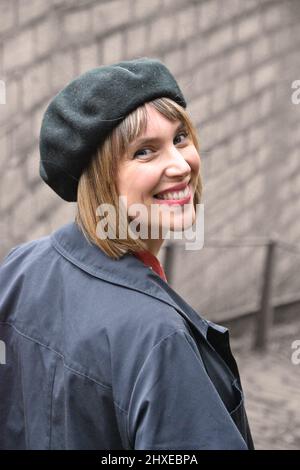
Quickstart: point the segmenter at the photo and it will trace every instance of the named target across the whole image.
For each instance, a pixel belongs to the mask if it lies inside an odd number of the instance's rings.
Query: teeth
[[[184,198],[188,196],[189,192],[189,190],[188,186],[187,186],[184,191],[170,192],[160,195],[155,196],[159,199],[172,200],[179,200]]]

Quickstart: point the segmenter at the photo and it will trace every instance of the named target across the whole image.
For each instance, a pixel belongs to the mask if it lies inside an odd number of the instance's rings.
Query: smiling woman
[[[169,98],[162,97],[143,104],[127,116],[112,132],[98,149],[94,157],[81,176],[78,184],[77,211],[76,220],[88,238],[110,256],[118,258],[126,252],[134,253],[147,249],[156,255],[164,242],[162,224],[165,223],[165,231],[187,226],[186,221],[195,221],[197,206],[201,202],[202,182],[200,170],[200,149],[197,133],[185,109]],[[139,238],[133,238],[129,231],[127,239],[120,239],[119,232],[114,228],[126,223],[126,230],[130,219],[120,221],[120,212],[123,208],[119,204],[119,196],[126,196],[128,209],[134,204],[142,204],[146,210],[145,218],[140,217],[139,222],[149,227],[148,239],[144,241]],[[111,237],[100,237],[96,230],[99,219],[97,207],[108,203],[117,210],[106,217],[107,226],[106,231],[112,233]],[[166,205],[188,205],[183,210],[170,212],[170,218],[162,215]],[[159,237],[155,239],[150,237],[151,225],[159,226]],[[170,199],[165,199],[165,195],[158,198],[159,194],[167,194],[177,190],[185,190],[184,194],[169,194]],[[160,205],[161,211],[150,211],[153,204]],[[99,175],[102,175],[100,184]]]
[[[5,344],[6,363],[0,366],[0,449],[164,449],[168,450],[229,449],[253,449],[253,444],[245,410],[243,393],[237,365],[231,353],[227,329],[203,318],[169,285],[157,255],[163,241],[164,215],[170,213],[169,228],[175,231],[194,222],[202,191],[199,144],[196,131],[187,113],[185,99],[175,79],[165,65],[158,60],[145,57],[93,69],[76,78],[54,97],[44,114],[40,137],[40,176],[65,201],[77,201],[78,210],[75,219],[47,236],[13,247],[0,266],[0,346]],[[99,208],[109,207],[108,225],[113,228],[115,213],[126,227],[137,221],[131,207],[138,205],[145,210],[139,223],[151,229],[158,223],[159,237],[134,238],[130,231],[121,239],[118,224],[117,236],[106,239],[97,236]],[[119,204],[120,197],[126,199],[129,204]]]

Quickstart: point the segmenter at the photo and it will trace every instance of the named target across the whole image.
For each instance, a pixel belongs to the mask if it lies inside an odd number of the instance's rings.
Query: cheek
[[[141,198],[149,198],[153,193],[153,192],[158,185],[160,180],[160,174],[157,168],[154,167],[148,163],[148,165],[143,165],[135,175],[132,181],[132,183],[135,188],[135,193],[140,195]]]
[[[127,198],[129,204],[137,202],[142,202],[145,200],[150,198],[158,184],[160,177],[156,169],[152,168],[151,165],[146,165],[146,164],[136,169],[132,169],[124,174],[120,182],[120,187],[123,191],[123,194],[126,194]]]
[[[191,168],[194,175],[198,175],[200,173],[201,167],[201,161],[200,156],[195,147],[194,150],[190,152],[189,156],[188,154],[187,160]]]

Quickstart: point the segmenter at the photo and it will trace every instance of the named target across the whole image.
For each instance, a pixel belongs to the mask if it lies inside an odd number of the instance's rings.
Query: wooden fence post
[[[255,318],[256,323],[255,326],[255,334],[253,346],[253,349],[263,351],[267,350],[269,333],[273,322],[273,317],[274,315],[272,303],[272,292],[275,268],[275,253],[277,242],[276,237],[272,237],[267,245],[262,287],[260,308]]]
[[[174,261],[174,244],[170,241],[165,247],[165,248],[164,269],[168,283],[168,284],[172,284],[173,277]]]

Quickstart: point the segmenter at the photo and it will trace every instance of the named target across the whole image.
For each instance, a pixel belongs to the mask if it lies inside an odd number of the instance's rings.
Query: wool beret
[[[160,97],[169,97],[186,109],[186,101],[174,77],[165,65],[158,59],[143,57],[92,69],[74,79],[54,97],[46,109],[42,121],[39,144],[40,150],[40,177],[63,199],[70,202],[77,201],[77,189],[79,178],[97,149],[113,129],[131,112],[144,103]]]

